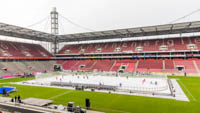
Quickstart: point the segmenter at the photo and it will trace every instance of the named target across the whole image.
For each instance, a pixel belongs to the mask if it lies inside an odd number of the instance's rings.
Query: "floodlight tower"
[[[55,35],[58,35],[59,33],[59,28],[58,24],[59,26],[58,21],[58,12],[56,11],[56,7],[53,7],[51,13],[50,12],[51,16],[51,33]],[[54,54],[56,54],[58,49],[58,44],[56,39],[53,40],[55,41],[51,43],[51,52]]]

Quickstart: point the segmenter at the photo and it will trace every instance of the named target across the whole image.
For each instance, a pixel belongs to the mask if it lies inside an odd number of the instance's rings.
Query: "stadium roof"
[[[0,23],[0,35],[15,37],[26,39],[41,41],[43,41],[52,42],[55,37],[56,39],[56,36],[51,34],[38,31],[25,28],[16,26],[3,23]]]
[[[82,33],[72,34],[60,35],[58,39],[59,42],[68,42],[79,41],[96,40],[107,39],[124,38],[133,37],[150,36],[161,35],[176,34],[185,33],[200,32],[200,21],[195,21],[193,22],[188,22],[172,24],[159,25],[155,26],[140,27],[124,29],[112,30],[103,31],[91,32]]]
[[[162,35],[176,34],[187,33],[200,32],[200,21],[195,21],[193,22],[188,22],[172,24],[159,25],[155,26],[140,27],[124,29],[111,30],[103,31],[92,32],[80,33],[73,34],[59,35],[55,35],[48,33],[43,32],[29,29],[12,25],[7,24],[3,23],[0,23],[0,35],[15,37],[26,39],[41,41],[54,42],[52,41],[56,40],[59,42],[67,42],[86,41],[93,40],[112,39],[122,38],[135,37],[149,36]]]

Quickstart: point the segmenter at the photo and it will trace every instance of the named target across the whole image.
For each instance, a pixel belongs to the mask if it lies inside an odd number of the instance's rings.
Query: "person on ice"
[[[120,83],[119,86],[122,87],[122,83]]]
[[[146,79],[143,79],[142,83],[143,85],[146,81]]]
[[[158,84],[156,80],[155,83],[156,86]]]

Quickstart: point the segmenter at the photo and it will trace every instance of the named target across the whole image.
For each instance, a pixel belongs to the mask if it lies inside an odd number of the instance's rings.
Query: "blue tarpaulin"
[[[16,88],[8,87],[1,87],[0,90],[0,94],[3,94],[3,89],[5,89],[7,93],[8,93],[14,90]]]

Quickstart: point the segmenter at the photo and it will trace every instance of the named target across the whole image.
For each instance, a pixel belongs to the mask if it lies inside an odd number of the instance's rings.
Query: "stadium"
[[[180,21],[200,11],[199,9],[192,12],[167,24],[147,25],[136,27],[123,28],[125,27],[108,30],[93,30],[78,24],[66,17],[60,14],[59,8],[53,7],[47,17],[29,26],[23,26],[1,22],[0,27],[0,96],[0,113],[11,113],[15,112],[26,113],[120,113],[199,113],[200,97],[200,58],[200,21],[196,20],[181,22]],[[64,21],[87,31],[72,33],[60,33],[65,26]],[[42,25],[43,30],[34,28],[34,26]],[[45,29],[51,31],[46,33]]]

